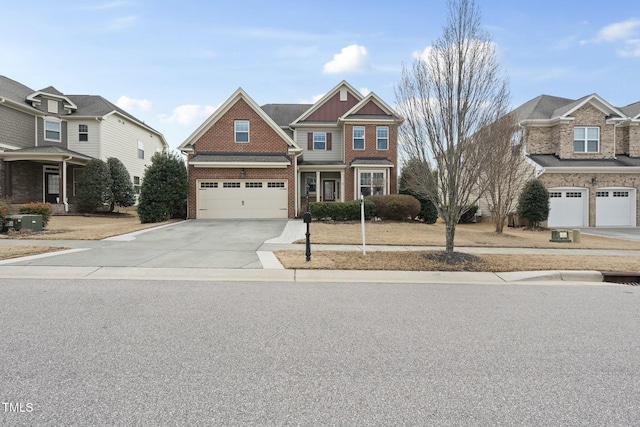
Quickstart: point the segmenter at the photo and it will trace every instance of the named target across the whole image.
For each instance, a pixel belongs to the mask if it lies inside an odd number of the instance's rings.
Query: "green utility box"
[[[42,215],[25,214],[21,215],[9,215],[5,217],[4,230],[12,229],[16,231],[19,231],[23,229],[27,230],[36,231],[43,231],[43,226]]]
[[[551,230],[551,237],[550,241],[553,242],[558,242],[571,243],[571,241],[569,231],[565,230]]]

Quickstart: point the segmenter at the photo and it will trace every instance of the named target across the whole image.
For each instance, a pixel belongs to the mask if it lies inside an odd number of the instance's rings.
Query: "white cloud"
[[[366,97],[367,95],[371,93],[371,92],[372,91],[365,87],[366,88],[360,88],[359,91],[362,95]]]
[[[349,46],[342,48],[340,53],[334,55],[333,60],[324,65],[323,72],[327,74],[345,72],[359,72],[364,71],[367,67],[367,57],[368,53],[365,47],[354,44]]]
[[[160,117],[164,122],[175,123],[182,125],[190,125],[201,122],[213,114],[217,108],[210,105],[204,105],[188,104],[186,105],[182,105],[175,108],[170,116],[166,115],[161,115]]]
[[[137,110],[150,111],[153,105],[151,101],[145,99],[139,100],[141,99],[130,98],[126,96],[120,96],[117,101],[117,106],[125,110]]]
[[[412,55],[414,59],[420,59],[426,62],[428,61],[430,54],[433,49],[431,46],[427,46],[423,51],[415,51]]]
[[[599,32],[596,40],[600,41],[611,42],[628,39],[637,34],[640,27],[640,20],[638,19],[632,18],[628,20],[608,25],[602,28]]]
[[[583,46],[593,43],[615,43],[617,46],[616,52],[621,57],[640,57],[640,19],[634,18],[608,25],[599,30],[597,36],[589,40],[581,40],[579,44]]]
[[[322,97],[324,97],[326,93],[322,93],[322,94],[313,95],[310,100],[308,99],[303,99],[299,101],[299,103],[304,104],[314,104],[319,101]]]

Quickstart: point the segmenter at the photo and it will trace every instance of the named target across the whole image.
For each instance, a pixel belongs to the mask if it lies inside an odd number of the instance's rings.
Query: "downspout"
[[[72,159],[72,155],[67,158],[62,160],[62,179],[63,177],[62,189],[63,195],[62,193],[62,198],[64,206],[65,213],[69,213],[69,208],[67,194],[67,170],[66,163],[67,161]]]
[[[623,124],[623,122],[619,122],[613,126],[614,131],[614,135],[613,142],[614,143],[613,150],[613,159],[617,159],[616,152],[617,145],[616,144],[616,129],[619,125]]]

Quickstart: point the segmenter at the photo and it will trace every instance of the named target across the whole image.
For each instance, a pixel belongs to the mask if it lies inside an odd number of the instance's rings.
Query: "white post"
[[[364,211],[365,213],[364,206],[364,196],[362,195],[360,196],[361,200],[361,225],[362,233],[363,255],[367,256],[366,255],[366,250],[365,231],[365,218]]]

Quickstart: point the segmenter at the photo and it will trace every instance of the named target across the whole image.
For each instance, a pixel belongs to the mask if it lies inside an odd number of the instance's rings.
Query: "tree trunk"
[[[446,252],[451,255],[454,251],[454,241],[456,224],[454,223],[447,223],[446,226]]]
[[[502,234],[503,232],[505,222],[506,218],[504,217],[500,217],[496,220],[494,220],[495,228],[495,232],[498,234]]]

